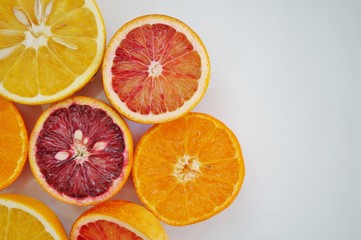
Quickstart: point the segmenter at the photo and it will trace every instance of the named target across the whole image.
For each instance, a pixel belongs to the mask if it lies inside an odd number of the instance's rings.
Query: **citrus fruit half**
[[[31,169],[36,179],[46,191],[59,200],[76,205],[89,205],[103,201],[116,194],[127,180],[132,166],[133,149],[132,136],[126,124],[117,112],[101,101],[92,98],[77,96],[55,104],[42,113],[35,125],[30,137],[29,150],[29,160]]]
[[[171,225],[186,225],[204,220],[220,212],[232,203],[240,190],[245,174],[243,158],[240,145],[236,137],[228,127],[212,116],[200,113],[190,113],[177,120],[153,126],[142,136],[135,151],[133,171],[133,178],[137,195],[147,208],[163,221]]]
[[[66,240],[67,236],[63,226],[56,215],[47,205],[36,199],[24,195],[16,194],[0,194],[0,239],[25,240],[35,239],[40,240]]]
[[[115,33],[107,47],[102,68],[105,93],[117,110],[131,120],[143,123],[158,123],[173,120],[185,114],[195,107],[205,93],[208,86],[210,75],[210,61],[205,47],[198,35],[184,23],[177,19],[169,16],[155,14],[138,17],[125,24]]]
[[[22,117],[15,104],[1,97],[0,98],[0,167],[0,190],[5,188],[17,179],[20,174],[21,173],[27,158],[28,144],[28,137],[26,128]]]
[[[0,6],[0,94],[13,101],[25,104],[40,104],[58,101],[67,97],[84,86],[93,76],[99,68],[102,60],[105,48],[105,29],[102,17],[94,0],[2,0]]]
[[[168,239],[168,236],[160,222],[153,214],[143,207],[134,203],[122,200],[111,200],[104,202],[97,205],[84,212],[73,224],[70,235],[70,240],[94,240],[98,239],[107,240],[119,239],[126,240],[164,240]]]

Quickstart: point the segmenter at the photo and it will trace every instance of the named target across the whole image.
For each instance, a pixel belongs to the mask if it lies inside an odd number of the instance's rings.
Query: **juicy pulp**
[[[122,130],[120,128],[104,110],[85,105],[80,105],[74,104],[66,108],[60,108],[54,111],[44,122],[43,127],[39,133],[36,144],[36,161],[47,183],[54,189],[60,193],[70,197],[80,199],[88,197],[95,197],[104,194],[112,185],[115,180],[121,177],[124,163],[124,158],[123,153],[125,146]]]

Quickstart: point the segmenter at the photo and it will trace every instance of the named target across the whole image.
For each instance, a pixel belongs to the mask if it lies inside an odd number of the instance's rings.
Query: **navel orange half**
[[[105,48],[105,29],[102,17],[94,0],[2,0],[0,6],[0,95],[19,103],[28,104],[40,104],[58,101],[71,95],[85,85],[97,71],[101,63]]]
[[[28,142],[28,137],[26,128],[22,117],[15,104],[1,97],[0,98],[0,190],[4,189],[16,180],[19,176],[22,171],[27,158]]]
[[[183,117],[173,121],[153,126],[142,136],[137,146],[134,158],[133,178],[137,195],[147,208],[163,221],[172,225],[185,225],[195,223],[209,218],[222,211],[232,203],[240,190],[245,174],[243,158],[240,145],[236,137],[226,125],[209,115],[198,113],[189,113]]]
[[[142,206],[127,201],[119,200],[111,200],[99,204],[84,212],[75,222],[72,227],[70,235],[70,240],[152,240],[167,240],[168,238],[166,232],[158,219],[150,212]]]
[[[178,19],[163,15],[153,14],[136,18],[125,24],[115,33],[107,47],[102,68],[105,93],[117,110],[131,120],[144,123],[158,123],[173,120],[185,114],[195,107],[205,93],[208,86],[210,75],[210,61],[205,47],[198,35],[189,27]]]
[[[125,183],[130,173],[132,167],[133,149],[132,137],[127,125],[116,111],[101,101],[91,98],[77,96],[55,104],[42,113],[31,133],[29,147],[29,160],[31,169],[36,179],[43,188],[54,197],[64,202],[76,205],[91,205],[105,200],[115,195]]]
[[[24,195],[14,194],[0,194],[0,239],[23,240],[67,240],[67,236],[62,224],[56,215],[47,205],[36,199]]]

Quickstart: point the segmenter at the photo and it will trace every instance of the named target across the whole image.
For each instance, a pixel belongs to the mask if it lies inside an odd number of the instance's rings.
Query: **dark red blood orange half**
[[[108,105],[94,98],[77,96],[55,104],[43,112],[37,121],[30,137],[29,156],[30,167],[38,183],[52,196],[64,202],[76,205],[89,205],[104,201],[115,195],[125,183],[129,175],[132,165],[133,147],[132,136],[125,121]]]

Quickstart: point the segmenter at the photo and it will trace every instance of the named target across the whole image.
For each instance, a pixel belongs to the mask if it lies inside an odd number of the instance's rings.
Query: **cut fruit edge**
[[[94,98],[82,96],[75,96],[54,104],[44,111],[37,121],[30,136],[28,157],[29,159],[30,168],[34,175],[36,180],[43,189],[55,198],[63,202],[79,206],[87,206],[96,204],[104,201],[112,197],[119,192],[126,182],[130,175],[133,164],[133,139],[127,123],[123,119],[114,109],[104,102]],[[67,196],[65,194],[61,194],[48,184],[44,176],[41,172],[36,161],[36,141],[46,119],[50,116],[52,112],[61,107],[69,107],[72,103],[88,105],[92,107],[99,108],[105,111],[120,128],[122,130],[125,146],[123,151],[124,161],[122,171],[122,175],[115,181],[113,183],[106,193],[95,197],[87,197],[83,199],[78,199]]]
[[[11,105],[11,107],[18,121],[21,130],[20,135],[23,140],[23,144],[21,153],[20,154],[20,159],[18,159],[16,168],[14,169],[13,174],[9,176],[9,177],[5,182],[1,183],[0,190],[4,189],[13,183],[20,175],[21,174],[27,159],[28,145],[29,147],[28,140],[28,136],[27,127],[26,129],[25,123],[19,110],[16,106],[15,103],[9,101]]]
[[[167,233],[158,218],[143,206],[126,200],[116,199],[114,200],[109,200],[102,203],[98,204],[87,210],[76,219],[70,231],[70,238],[72,239],[78,236],[82,227],[90,223],[102,220],[111,223],[113,223],[132,232],[145,240],[167,240],[168,238]]]
[[[158,14],[150,14],[148,15],[140,16],[124,24],[113,36],[109,43],[105,52],[102,68],[103,82],[104,90],[107,97],[110,102],[115,108],[118,111],[127,118],[140,123],[151,124],[166,122],[176,119],[190,112],[201,100],[205,94],[209,84],[210,78],[210,61],[208,53],[205,46],[199,36],[187,25],[183,22],[170,16]],[[192,97],[184,103],[181,107],[176,110],[156,115],[151,113],[147,115],[132,111],[128,108],[124,102],[120,100],[117,94],[113,89],[112,84],[112,74],[111,70],[116,51],[119,45],[126,37],[129,32],[138,27],[148,24],[158,24],[156,23],[166,24],[172,27],[177,31],[183,33],[192,44],[195,50],[198,52],[201,59],[202,73],[198,83],[199,83],[198,88]]]
[[[58,92],[50,96],[46,96],[39,94],[34,97],[22,97],[16,94],[14,94],[5,89],[2,82],[0,82],[0,95],[9,100],[15,102],[27,105],[38,105],[57,102],[63,100],[81,90],[88,83],[93,80],[95,76],[100,69],[102,62],[105,50],[106,42],[106,30],[104,21],[98,6],[95,0],[85,0],[85,4],[87,8],[91,9],[92,13],[99,15],[95,18],[101,21],[96,21],[97,25],[98,32],[98,36],[103,36],[96,39],[97,45],[97,52],[92,62],[86,70],[80,75],[75,78],[72,84]]]
[[[119,220],[109,216],[93,213],[94,214],[87,215],[87,217],[86,218],[82,218],[76,221],[75,226],[76,226],[73,230],[72,228],[72,233],[71,233],[74,237],[79,235],[80,228],[87,224],[101,220],[117,224],[118,226],[123,227],[128,230],[134,233],[139,237],[141,237],[141,239],[148,240],[152,240],[151,239],[147,237],[144,233],[125,222]]]
[[[52,209],[45,204],[39,200],[32,197],[27,196],[18,194],[12,194],[0,194],[0,205],[6,206],[11,209],[12,208],[23,210],[23,211],[28,213],[33,216],[43,224],[45,231],[49,233],[54,239],[63,240],[67,239],[66,233],[64,227],[58,217]]]
[[[138,143],[134,156],[135,161],[133,166],[132,173],[133,181],[137,196],[147,209],[153,213],[157,218],[166,223],[173,226],[183,226],[192,224],[200,222],[208,219],[216,215],[224,210],[230,206],[234,201],[237,197],[242,187],[245,176],[245,165],[241,146],[236,136],[232,130],[221,121],[215,118],[210,115],[203,113],[191,112],[182,117],[186,117],[191,115],[204,118],[211,121],[217,128],[221,128],[227,133],[231,140],[234,148],[236,152],[234,157],[237,158],[240,168],[238,181],[234,185],[234,190],[232,193],[223,204],[216,206],[213,211],[203,215],[199,217],[190,218],[188,221],[184,222],[173,221],[173,220],[163,216],[156,208],[157,205],[153,205],[141,192],[139,178],[137,170],[138,166],[137,156],[142,149],[140,149],[137,147],[143,145],[143,142],[147,141],[147,138],[153,134],[162,124],[153,125],[141,138]],[[170,188],[171,190],[175,188]]]

